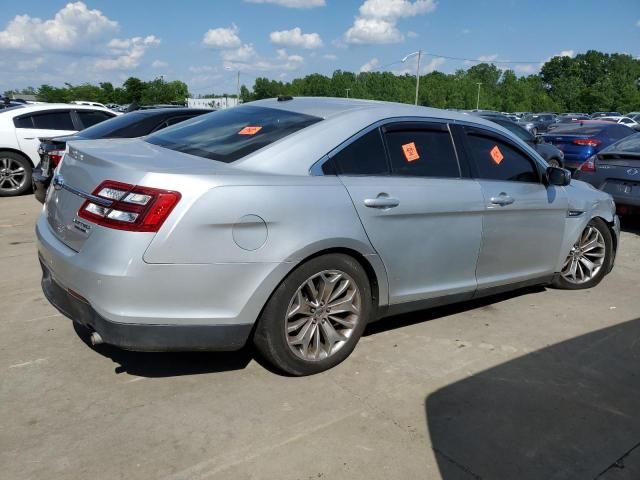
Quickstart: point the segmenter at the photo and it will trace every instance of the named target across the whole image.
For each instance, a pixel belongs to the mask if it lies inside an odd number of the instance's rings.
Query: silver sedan
[[[73,142],[59,166],[37,225],[38,249],[43,272],[42,287],[50,302],[74,321],[91,329],[94,343],[106,343],[133,350],[234,350],[251,341],[266,359],[290,375],[306,375],[329,369],[350,355],[368,322],[390,315],[470,299],[535,284],[574,289],[594,287],[613,268],[620,227],[611,196],[570,178],[568,171],[548,166],[535,150],[494,123],[448,111],[381,102],[342,99],[282,97],[248,104],[195,118],[142,139]]]

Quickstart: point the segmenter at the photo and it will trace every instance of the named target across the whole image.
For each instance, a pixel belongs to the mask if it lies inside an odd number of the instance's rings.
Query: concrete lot
[[[254,360],[249,350],[230,354],[147,354],[124,352],[103,345],[95,350],[45,300],[39,288],[40,275],[32,228],[40,207],[31,196],[0,200],[0,477],[8,479],[172,479],[409,479],[640,478],[640,443],[640,229],[633,225],[624,232],[616,267],[600,286],[590,291],[566,292],[539,288],[451,307],[391,318],[371,326],[350,359],[331,371],[309,378],[288,378],[275,374]]]

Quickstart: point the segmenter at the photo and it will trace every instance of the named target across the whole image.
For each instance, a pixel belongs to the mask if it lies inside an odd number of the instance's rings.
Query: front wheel
[[[32,171],[32,167],[29,161],[21,155],[13,152],[4,151],[0,153],[0,197],[18,196],[27,192],[31,187]]]
[[[564,263],[559,277],[554,281],[553,286],[559,288],[573,290],[590,288],[598,284],[610,269],[613,258],[613,241],[611,233],[605,222],[599,218],[594,218],[586,226],[577,240],[572,247]]]
[[[267,361],[277,368],[291,375],[300,376],[318,373],[338,364],[348,357],[355,347],[371,315],[372,302],[371,289],[367,276],[361,265],[352,257],[342,254],[328,254],[311,259],[294,270],[278,287],[266,305],[258,322],[253,340],[257,349]]]

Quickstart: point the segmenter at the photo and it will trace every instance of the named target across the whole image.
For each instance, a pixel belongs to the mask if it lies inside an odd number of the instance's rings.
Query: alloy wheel
[[[355,281],[346,273],[338,270],[326,270],[311,276],[298,288],[289,304],[285,318],[285,325],[288,346],[297,357],[307,361],[317,361],[330,357],[343,347],[353,333],[361,318],[361,294]]]
[[[606,246],[604,238],[600,231],[589,224],[584,230],[578,240],[573,246],[564,263],[561,273],[562,277],[571,283],[578,284],[586,283],[595,277],[604,265],[606,253]]]
[[[0,158],[0,189],[8,192],[20,190],[24,185],[27,179],[27,175],[24,167],[16,160],[12,158],[2,157],[4,158]]]

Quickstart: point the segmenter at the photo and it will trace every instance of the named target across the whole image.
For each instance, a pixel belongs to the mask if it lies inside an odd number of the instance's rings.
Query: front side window
[[[388,174],[388,169],[384,147],[379,129],[375,128],[346,146],[332,157],[333,163],[336,167],[338,174],[345,175],[384,175]]]
[[[385,133],[391,166],[392,174],[399,176],[437,177],[454,178],[461,177],[452,140],[449,131],[445,129],[426,129],[414,129],[391,131]]]
[[[64,130],[73,131],[77,130],[73,123],[70,111],[59,111],[55,112],[51,112],[35,114],[32,117],[34,126],[32,128],[48,130]]]
[[[471,161],[475,167],[476,177],[481,179],[538,183],[540,181],[538,172],[532,160],[523,153],[510,145],[493,136],[487,136],[469,132],[467,136],[467,144]]]
[[[279,109],[251,106],[247,105],[203,115],[159,131],[147,137],[145,141],[169,149],[213,160],[229,163],[242,158],[283,138],[322,120],[318,117]]]

